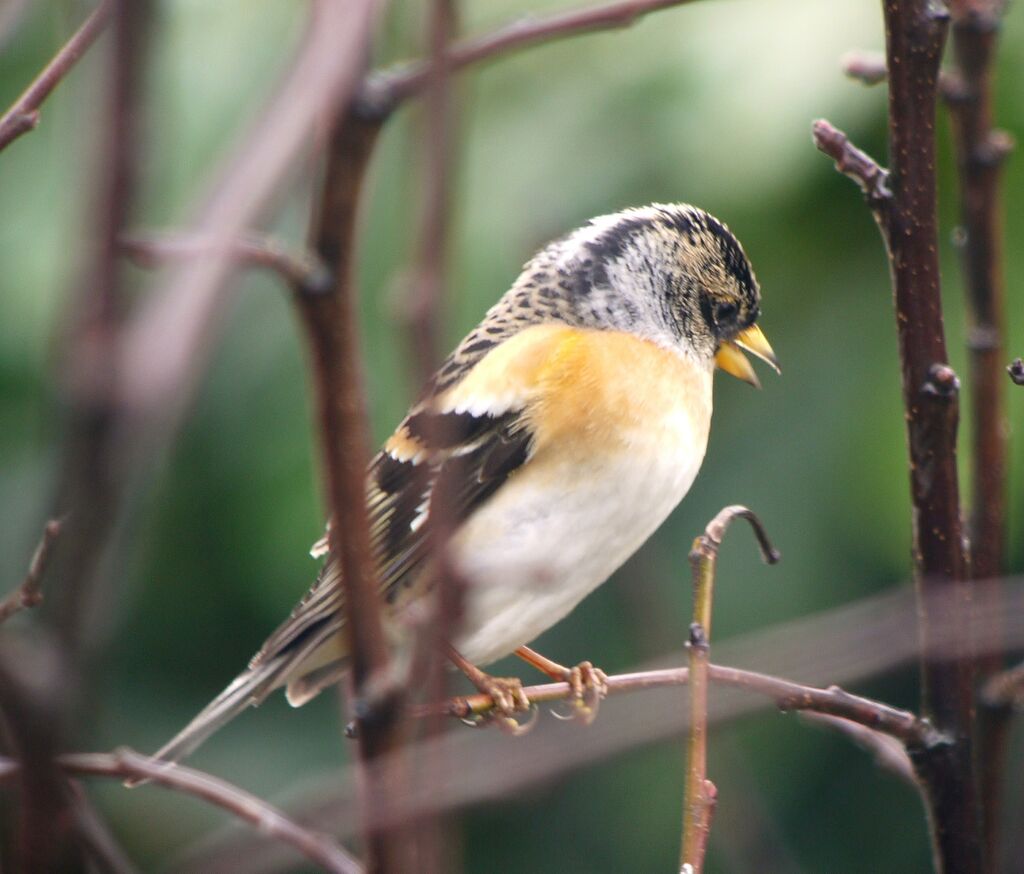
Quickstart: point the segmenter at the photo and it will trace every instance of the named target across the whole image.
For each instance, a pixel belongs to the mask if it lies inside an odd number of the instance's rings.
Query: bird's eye
[[[715,310],[715,320],[717,324],[729,323],[735,319],[738,309],[736,304],[732,302],[721,302],[716,305]]]

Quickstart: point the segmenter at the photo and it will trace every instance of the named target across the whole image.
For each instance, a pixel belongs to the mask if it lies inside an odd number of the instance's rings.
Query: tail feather
[[[283,655],[246,670],[238,676],[173,738],[152,756],[156,761],[172,764],[189,755],[210,736],[250,706],[257,706],[273,690],[284,684],[284,674],[288,667],[288,661]]]

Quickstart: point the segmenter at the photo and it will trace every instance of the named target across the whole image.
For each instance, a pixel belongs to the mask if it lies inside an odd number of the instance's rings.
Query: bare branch
[[[232,267],[232,245],[253,223],[287,173],[295,166],[297,156],[315,140],[314,132],[328,110],[346,103],[358,80],[378,0],[354,0],[344,3],[314,0],[308,33],[269,106],[229,160],[188,234],[213,242],[213,253],[178,263],[145,301],[117,348],[122,364],[118,398],[131,416],[125,426],[133,438],[130,445],[144,448],[129,460],[139,468],[158,454],[174,432],[192,396],[230,299],[219,292]]]
[[[960,197],[962,265],[968,309],[970,416],[974,439],[971,459],[970,568],[972,577],[985,583],[976,587],[975,600],[990,599],[998,609],[1003,594],[997,580],[1005,563],[1008,429],[1003,368],[1006,329],[1002,226],[1001,166],[1012,148],[1012,137],[994,128],[994,98],[995,59],[1003,0],[951,0],[952,38],[955,63],[954,87],[943,89],[952,124]],[[984,813],[985,838],[990,861],[996,858],[1002,803],[1007,734],[989,712],[979,721],[978,768],[982,796],[986,801]],[[978,669],[984,674],[994,674],[1005,666],[1002,611],[994,610],[992,622],[982,632],[993,648],[990,654],[978,657]]]
[[[939,277],[934,138],[937,85],[948,20],[945,8],[928,0],[885,0],[883,11],[886,29],[886,67],[889,72],[889,147],[892,177],[885,181],[874,162],[850,145],[846,137],[826,122],[815,122],[815,141],[864,191],[886,243],[894,292],[905,415],[909,449],[916,593],[920,607],[921,667],[924,709],[950,737],[950,743],[911,757],[926,789],[936,868],[943,872],[981,870],[980,807],[974,772],[974,640],[968,632],[975,608],[968,583],[956,463],[959,382],[947,362]],[[964,630],[955,640],[951,658],[933,658],[932,641],[943,618],[931,612],[931,592],[951,591]]]
[[[980,698],[985,707],[996,709],[1017,710],[1024,709],[1024,662],[1015,667],[1001,672],[987,680],[982,688]]]
[[[341,568],[333,584],[340,588],[339,608],[345,612],[341,644],[349,654],[359,750],[368,871],[396,872],[411,870],[409,835],[398,828],[375,827],[396,786],[405,782],[403,767],[373,770],[368,766],[391,753],[401,760],[404,690],[392,671],[389,647],[383,631],[380,593],[367,518],[365,478],[369,455],[368,430],[360,367],[354,260],[356,228],[361,191],[381,125],[358,115],[346,107],[332,122],[322,188],[311,225],[310,244],[330,272],[334,284],[327,294],[296,293],[294,299],[305,333],[310,356],[326,495],[330,513],[328,536],[331,555]]]
[[[31,559],[28,571],[21,585],[0,602],[0,624],[21,610],[37,606],[43,599],[41,587],[46,568],[50,558],[53,545],[60,532],[61,523],[57,518],[46,523],[43,535]]]
[[[111,777],[125,781],[148,781],[191,796],[221,808],[251,825],[260,833],[287,844],[325,870],[342,874],[362,874],[362,866],[331,838],[302,827],[276,807],[236,786],[204,772],[188,767],[157,762],[123,747],[113,753],[86,753],[66,754],[59,757],[59,766],[66,775]],[[0,774],[11,776],[19,771],[17,763],[7,759],[0,759]]]
[[[724,507],[709,523],[703,533],[694,540],[689,556],[694,590],[694,604],[689,636],[690,729],[687,745],[687,767],[684,798],[680,863],[683,871],[702,874],[713,813],[717,797],[717,789],[707,776],[708,689],[711,627],[716,566],[719,548],[729,526],[735,519],[745,519],[752,525],[764,561],[775,564],[781,557],[770,541],[759,518],[748,508],[738,505]]]
[[[909,712],[866,698],[849,693],[836,686],[821,688],[798,683],[756,672],[709,663],[708,675],[713,682],[747,691],[769,698],[783,711],[814,711],[841,717],[894,737],[909,745],[925,747],[941,742],[942,736],[926,721]],[[684,685],[689,682],[689,668],[681,667],[614,675],[607,678],[609,696],[645,690]],[[440,710],[454,717],[467,718],[487,712],[495,705],[489,695],[456,696],[443,703],[416,708],[414,715],[423,716],[429,711]],[[569,683],[561,682],[525,687],[524,692],[530,702],[535,704],[548,703],[568,699],[573,693]]]
[[[35,128],[40,120],[40,106],[103,31],[110,18],[113,6],[112,0],[101,0],[98,6],[86,19],[76,32],[0,119],[0,151],[21,135]]]
[[[832,159],[839,171],[857,183],[880,224],[887,222],[886,213],[891,203],[893,195],[888,186],[889,173],[865,152],[854,146],[845,133],[822,119],[814,122],[812,127],[813,139],[817,148]],[[886,225],[884,232],[889,233]]]
[[[240,236],[229,244],[230,255],[238,264],[266,269],[275,273],[289,285],[311,294],[327,292],[331,279],[327,270],[311,252],[291,253],[284,243],[268,235],[248,233]],[[132,234],[121,238],[119,244],[120,250],[140,266],[152,268],[169,261],[208,256],[215,252],[219,244],[215,240],[175,233]]]
[[[605,5],[558,13],[545,17],[524,19],[484,36],[459,41],[452,46],[445,59],[445,66],[453,72],[498,56],[557,39],[603,30],[628,27],[648,13],[688,3],[695,0],[617,0]],[[377,72],[368,78],[359,96],[359,109],[377,118],[387,117],[403,101],[426,88],[431,76],[430,64],[418,61],[399,65],[392,69]]]

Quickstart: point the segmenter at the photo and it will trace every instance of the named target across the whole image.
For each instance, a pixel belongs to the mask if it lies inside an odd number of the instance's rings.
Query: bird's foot
[[[494,703],[490,710],[473,719],[464,721],[475,727],[483,727],[493,725],[503,732],[513,736],[521,736],[534,728],[538,712],[536,706],[527,698],[521,679],[513,677],[496,677],[480,672],[479,676],[470,678],[479,691],[491,698]],[[526,721],[520,721],[517,716],[526,713],[532,714]]]
[[[465,675],[478,690],[492,699],[493,707],[480,717],[469,720],[468,724],[481,727],[492,723],[503,731],[513,735],[521,735],[532,729],[536,720],[537,708],[526,695],[521,679],[514,677],[496,677],[486,673],[465,659],[453,647],[448,647],[448,657]],[[523,713],[533,713],[526,722],[520,722],[515,716]]]
[[[565,714],[554,712],[555,716],[561,719],[576,719],[587,725],[591,724],[596,717],[601,700],[607,695],[607,674],[586,660],[571,668],[566,667],[523,645],[516,651],[516,655],[553,679],[569,683],[571,693],[569,699],[571,710]]]
[[[594,667],[590,661],[584,661],[571,668],[563,668],[565,681],[569,684],[571,691],[569,700],[572,710],[567,714],[553,713],[558,719],[576,719],[586,725],[592,724],[597,715],[601,700],[608,695],[607,676],[602,669]]]

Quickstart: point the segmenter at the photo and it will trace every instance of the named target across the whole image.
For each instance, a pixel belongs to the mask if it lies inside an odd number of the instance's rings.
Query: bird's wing
[[[432,513],[440,506],[447,525],[458,525],[503,485],[530,458],[534,437],[530,412],[541,375],[573,328],[548,324],[529,327],[484,354],[466,368],[458,382],[424,399],[413,409],[370,464],[367,483],[367,504],[371,534],[383,595],[391,603],[415,580],[429,552]],[[268,638],[249,666],[254,669],[289,650],[294,657],[288,661],[303,672],[322,666],[325,658],[312,656],[341,628],[341,589],[337,584],[338,562],[333,558],[328,560],[316,583],[281,626]],[[343,654],[335,650],[333,660]]]

